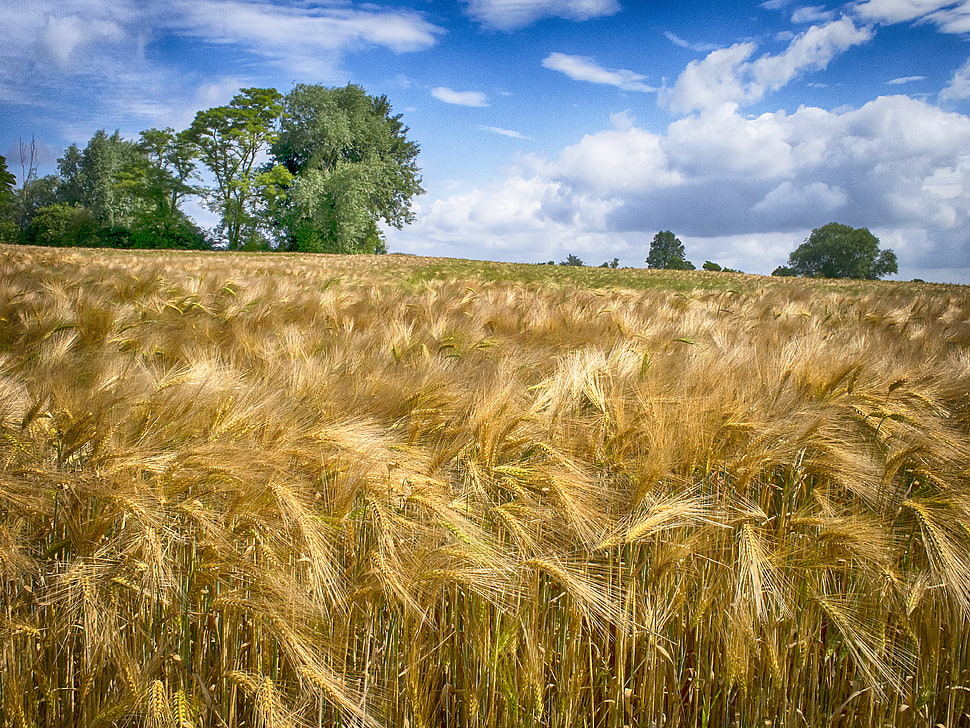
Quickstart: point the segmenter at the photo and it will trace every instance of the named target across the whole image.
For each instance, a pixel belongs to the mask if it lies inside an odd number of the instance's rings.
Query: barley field
[[[5,726],[512,728],[970,726],[970,289],[954,286],[771,279],[724,273],[580,269],[416,258],[164,253],[0,247],[0,722]]]

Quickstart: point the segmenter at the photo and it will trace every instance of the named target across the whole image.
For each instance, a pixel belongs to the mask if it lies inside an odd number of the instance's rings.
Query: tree
[[[688,270],[694,270],[694,265],[685,258],[685,249],[683,244],[670,230],[657,233],[651,243],[649,253],[646,261],[648,268],[657,269]]]
[[[585,265],[581,258],[580,258],[574,254],[568,254],[566,260],[562,261],[559,265],[564,266],[583,266]]]
[[[853,228],[849,226],[833,222],[812,231],[810,237],[789,255],[788,266],[794,275],[831,278],[875,279],[898,272],[897,257],[891,249],[879,250],[879,240],[866,228]]]
[[[58,162],[61,179],[58,186],[58,201],[87,208],[97,222],[106,227],[127,227],[132,225],[137,215],[150,207],[142,195],[134,194],[130,180],[133,170],[145,165],[145,156],[134,142],[122,138],[117,130],[109,136],[105,130],[97,130],[82,151],[74,144],[70,145]]]
[[[16,180],[15,176],[9,172],[5,158],[0,155],[0,243],[7,243],[14,242],[17,234],[17,225],[14,218],[14,187]]]
[[[405,137],[409,129],[401,123],[401,115],[393,115],[387,97],[369,97],[361,87],[353,84],[340,88],[298,84],[285,98],[281,132],[272,149],[273,160],[285,167],[294,178],[286,198],[277,205],[288,238],[285,248],[311,252],[362,253],[385,252],[386,248],[378,226],[379,220],[398,229],[414,220],[411,199],[424,192],[416,162],[419,146]]]
[[[100,247],[102,243],[99,237],[100,226],[87,207],[63,203],[54,203],[39,208],[32,217],[30,224],[24,234],[24,239],[28,244],[58,247],[72,246],[91,247]]]
[[[180,210],[179,206],[183,198],[196,191],[189,183],[196,175],[196,164],[195,151],[187,132],[175,132],[172,128],[158,129],[153,128],[140,133],[139,148],[145,156],[147,164],[144,175],[147,193],[156,198],[156,204],[166,209],[169,214],[175,216]]]
[[[261,156],[277,139],[282,96],[273,88],[247,88],[241,90],[227,105],[198,112],[186,134],[186,139],[195,145],[200,159],[215,177],[216,187],[208,191],[211,208],[221,215],[221,226],[230,250],[259,243],[261,221],[254,213],[253,203],[258,199],[255,178],[261,171],[257,164]]]

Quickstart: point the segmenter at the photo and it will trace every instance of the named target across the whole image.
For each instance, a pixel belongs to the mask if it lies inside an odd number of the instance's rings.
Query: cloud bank
[[[548,256],[567,250],[588,258],[600,254],[639,256],[652,231],[670,229],[699,243],[687,253],[702,260],[717,255],[716,241],[728,237],[757,251],[762,274],[779,265],[809,229],[833,220],[877,230],[929,230],[933,245],[923,236],[895,242],[900,258],[919,253],[924,267],[969,267],[970,258],[953,259],[953,250],[963,239],[970,215],[970,118],[903,96],[885,96],[854,110],[838,112],[808,107],[791,114],[779,111],[750,119],[727,107],[674,121],[662,135],[626,123],[628,116],[615,117],[613,129],[586,136],[554,158],[521,157],[504,184],[433,202],[406,239],[441,243],[459,236],[487,251],[528,254],[537,239],[544,241]]]

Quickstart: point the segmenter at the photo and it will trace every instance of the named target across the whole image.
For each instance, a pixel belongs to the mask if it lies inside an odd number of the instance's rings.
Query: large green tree
[[[260,228],[262,221],[256,209],[260,199],[257,177],[261,174],[260,163],[262,155],[277,140],[282,96],[273,88],[244,88],[227,105],[199,111],[187,132],[186,139],[195,145],[199,158],[213,175],[216,185],[207,192],[212,209],[221,215],[221,228],[230,250],[262,243]]]
[[[653,238],[646,261],[648,268],[657,269],[693,270],[694,266],[691,262],[686,260],[686,255],[684,245],[670,230],[658,232]]]
[[[813,230],[808,238],[790,254],[787,267],[794,275],[814,277],[868,279],[876,279],[898,272],[897,257],[891,249],[880,250],[878,238],[866,228],[856,228],[833,222]]]
[[[408,129],[392,111],[387,98],[370,96],[358,85],[336,88],[299,84],[286,96],[280,136],[272,150],[273,157],[294,176],[281,221],[287,230],[286,248],[304,251],[346,253],[384,252],[386,248],[378,226],[379,221],[398,228],[413,221],[412,198],[422,193],[420,173],[416,163],[419,146],[406,138]]]
[[[98,130],[82,150],[72,143],[58,161],[60,176],[58,196],[60,202],[84,207],[89,210],[94,219],[104,227],[127,227],[133,223],[137,215],[146,209],[147,203],[143,196],[132,193],[131,186],[128,182],[133,170],[143,164],[144,156],[136,143],[122,138],[117,130],[110,135],[104,130]]]

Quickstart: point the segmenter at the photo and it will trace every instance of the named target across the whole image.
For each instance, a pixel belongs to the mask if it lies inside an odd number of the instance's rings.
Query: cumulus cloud
[[[970,98],[970,59],[961,68],[956,71],[947,86],[940,92],[939,96],[940,100],[945,101],[962,100]]]
[[[574,252],[582,256],[627,256],[659,229],[672,229],[692,243],[687,252],[699,260],[716,259],[752,272],[769,273],[811,229],[834,219],[856,226],[867,226],[892,238],[903,269],[970,267],[963,233],[970,221],[970,118],[903,96],[879,97],[860,108],[837,112],[808,106],[790,114],[780,111],[749,119],[728,108],[674,121],[662,135],[636,126],[629,113],[614,115],[613,128],[586,136],[553,158],[522,158],[504,184],[435,202],[407,239],[423,238],[440,246],[453,239],[516,259],[516,250],[524,258],[539,238],[547,245],[562,245],[549,255]],[[922,230],[919,246],[898,231]],[[730,260],[723,254],[727,240],[738,246]]]
[[[542,62],[543,67],[560,72],[575,80],[614,86],[623,90],[645,92],[651,92],[660,90],[645,83],[646,77],[633,71],[622,69],[610,69],[600,66],[591,58],[554,52],[548,55]]]
[[[456,91],[446,87],[437,87],[431,90],[431,95],[438,100],[449,104],[473,107],[487,107],[489,104],[486,94],[476,91]]]
[[[469,16],[486,27],[494,30],[509,31],[517,30],[528,26],[543,18],[551,17],[577,21],[585,21],[590,19],[614,14],[621,9],[618,0],[464,0],[464,5]]]
[[[825,25],[813,26],[793,39],[785,51],[776,55],[766,55],[751,61],[758,46],[752,42],[739,43],[727,48],[714,51],[703,59],[689,63],[674,85],[665,95],[666,101],[673,111],[685,113],[717,108],[722,105],[752,104],[761,100],[767,92],[779,89],[807,70],[824,69],[834,57],[854,46],[867,42],[873,35],[869,29],[859,28],[847,17]]]

